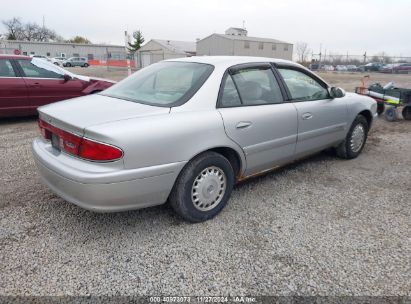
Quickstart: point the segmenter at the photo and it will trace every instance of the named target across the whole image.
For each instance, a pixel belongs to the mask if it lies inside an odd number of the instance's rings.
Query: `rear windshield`
[[[137,72],[131,76],[111,87],[100,94],[106,96],[113,97],[150,105],[168,107],[180,105],[189,100],[203,84],[212,72],[214,68],[212,65],[196,63],[182,62],[163,62],[154,64]]]

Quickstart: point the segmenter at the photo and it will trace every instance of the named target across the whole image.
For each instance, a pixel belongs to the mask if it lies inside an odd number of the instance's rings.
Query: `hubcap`
[[[350,143],[351,150],[355,153],[359,151],[361,148],[364,142],[365,134],[365,130],[363,125],[361,124],[357,124],[359,125],[356,125],[352,133]]]
[[[201,211],[208,211],[216,207],[220,203],[224,196],[226,189],[226,176],[223,170],[215,166],[211,166],[204,169],[195,179],[192,186],[191,197],[195,208]]]

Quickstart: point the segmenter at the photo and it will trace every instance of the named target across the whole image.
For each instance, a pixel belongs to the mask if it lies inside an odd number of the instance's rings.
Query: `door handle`
[[[303,114],[302,115],[302,119],[307,120],[312,118],[314,116],[310,113],[308,112]]]
[[[241,121],[243,122],[239,122],[236,126],[237,129],[242,129],[250,127],[252,124],[252,122],[246,121]]]
[[[41,86],[41,84],[37,82],[35,84],[34,82],[31,86],[30,84],[30,87],[37,87]]]

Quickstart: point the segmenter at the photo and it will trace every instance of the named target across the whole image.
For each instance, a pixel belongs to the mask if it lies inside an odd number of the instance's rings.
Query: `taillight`
[[[46,139],[50,140],[51,138],[51,133],[47,128],[46,130],[46,125],[48,125],[47,123],[40,119],[38,121],[38,125],[40,129],[40,131],[43,137]]]
[[[97,142],[84,138],[83,137],[79,150],[79,156],[86,159],[97,161],[111,161],[119,159],[123,156],[123,152],[119,148],[115,147],[102,143]]]
[[[116,147],[107,144],[94,141],[68,132],[62,130],[40,119],[38,120],[39,127],[44,138],[48,140],[52,140],[52,134],[56,134],[59,138],[59,142],[58,147],[62,150],[73,155],[89,160],[98,161],[112,161],[120,159],[123,155],[122,150]]]

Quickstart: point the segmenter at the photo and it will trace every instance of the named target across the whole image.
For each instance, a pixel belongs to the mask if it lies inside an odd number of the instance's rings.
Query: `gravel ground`
[[[410,239],[411,155],[411,123],[403,121],[391,123],[378,120],[362,154],[355,160],[345,161],[324,153],[288,166],[264,176],[244,182],[236,187],[227,207],[213,220],[198,224],[183,223],[167,206],[113,214],[95,214],[70,204],[51,193],[40,181],[36,173],[30,150],[30,142],[38,133],[34,118],[0,121],[0,272],[0,295],[240,295],[357,295],[390,296],[411,295]]]

